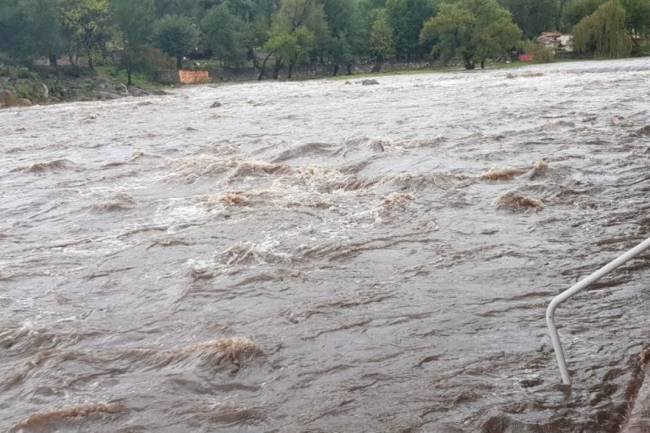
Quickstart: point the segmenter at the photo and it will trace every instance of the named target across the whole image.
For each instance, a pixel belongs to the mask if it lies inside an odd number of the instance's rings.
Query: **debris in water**
[[[215,102],[211,104],[210,108],[215,109],[213,108],[218,108],[222,106],[222,103],[218,101],[215,101]]]
[[[530,210],[539,211],[543,209],[544,205],[542,201],[538,199],[524,196],[513,192],[508,192],[499,198],[496,202],[497,209],[508,210],[514,212],[520,212]]]

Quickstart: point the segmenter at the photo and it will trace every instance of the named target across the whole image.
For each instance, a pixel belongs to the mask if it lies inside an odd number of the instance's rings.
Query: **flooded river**
[[[650,234],[650,59],[544,65],[522,69],[378,77],[379,85],[364,86],[356,79],[183,88],[166,96],[0,110],[0,431],[15,433],[87,432],[92,433],[291,432],[399,433],[616,432],[639,379],[636,358],[650,338],[650,254],[645,254],[560,308],[558,318],[575,382],[572,389],[562,386],[543,318],[549,298]]]

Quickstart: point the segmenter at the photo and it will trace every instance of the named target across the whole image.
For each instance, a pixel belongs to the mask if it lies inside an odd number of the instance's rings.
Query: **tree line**
[[[54,67],[61,56],[67,55],[73,64],[82,56],[92,69],[97,61],[106,61],[112,52],[120,52],[119,66],[127,70],[130,82],[132,72],[144,67],[147,52],[156,47],[175,60],[179,69],[186,58],[211,59],[230,67],[255,66],[261,79],[268,75],[276,78],[282,69],[291,77],[296,66],[307,64],[331,65],[334,74],[351,71],[352,64],[373,61],[377,72],[386,60],[411,61],[433,59],[445,62],[458,58],[468,70],[483,65],[487,59],[505,58],[526,39],[533,39],[543,31],[558,30],[575,32],[577,49],[583,52],[612,57],[629,55],[638,43],[646,38],[650,29],[650,0],[136,0],[1,0],[0,5],[0,55],[15,62],[29,62],[46,56]]]

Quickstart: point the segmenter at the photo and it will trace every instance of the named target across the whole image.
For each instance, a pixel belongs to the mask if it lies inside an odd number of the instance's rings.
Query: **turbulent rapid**
[[[650,254],[646,253],[561,307],[557,315],[575,383],[571,389],[561,384],[543,317],[550,298],[650,234],[650,59],[531,66],[522,69],[378,77],[379,85],[363,86],[357,79],[187,87],[164,96],[0,110],[0,431],[14,433],[356,432],[395,433],[616,432],[639,383],[638,355],[650,338]]]

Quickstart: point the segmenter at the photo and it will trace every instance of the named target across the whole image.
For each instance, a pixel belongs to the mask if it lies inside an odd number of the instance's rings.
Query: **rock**
[[[36,101],[43,102],[47,102],[50,96],[50,91],[45,84],[40,82],[35,82],[32,91],[32,96]]]
[[[27,107],[32,106],[32,102],[28,99],[24,98],[17,98],[15,101],[13,106],[16,107]]]
[[[122,83],[117,83],[114,88],[114,92],[119,93],[117,94],[125,95],[129,94],[129,90],[128,90],[127,86]]]
[[[373,79],[366,79],[361,82],[361,84],[364,86],[377,85],[379,85],[379,83],[377,80]]]
[[[0,105],[3,106],[11,106],[15,98],[14,94],[11,91],[7,90],[1,90],[0,93]]]
[[[222,103],[218,101],[216,101],[209,107],[212,108],[218,108],[222,106]]]
[[[132,86],[128,88],[128,93],[132,96],[138,97],[145,96],[149,95],[149,93],[140,88],[133,86]]]
[[[96,91],[95,93],[94,91],[94,96],[99,100],[111,100],[115,99],[120,98],[120,95],[118,94],[106,91]]]
[[[0,93],[0,106],[9,107],[27,107],[32,105],[32,103],[29,99],[23,98],[17,98],[12,91],[6,90],[2,90]]]

